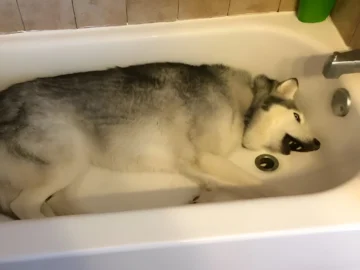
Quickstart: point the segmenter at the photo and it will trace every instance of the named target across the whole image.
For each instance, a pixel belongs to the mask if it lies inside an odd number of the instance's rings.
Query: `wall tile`
[[[14,32],[24,30],[20,14],[18,8],[16,0],[0,0],[0,33],[10,32]]]
[[[128,21],[130,24],[145,23],[157,22],[168,21],[173,21],[177,19],[178,9],[178,0],[127,0],[127,9]]]
[[[356,29],[354,35],[353,35],[351,43],[350,42],[351,47],[358,49],[360,49],[360,24],[359,24]]]
[[[360,0],[337,0],[336,6],[334,8],[331,16],[334,23],[347,44],[350,44],[352,38],[355,32],[355,30],[360,21]]]
[[[17,0],[20,8],[20,10],[25,27],[26,30],[39,30],[62,29],[67,29],[76,28],[76,26],[72,4],[72,0]]]
[[[179,0],[179,13],[178,18],[181,19],[200,18],[204,18],[222,16],[226,16],[228,12],[229,6],[229,0]]]
[[[95,26],[118,25],[122,25],[126,24],[127,20],[126,13],[126,0],[73,0],[74,9],[77,23],[77,27]]]
[[[298,0],[281,0],[280,6],[279,7],[279,11],[295,11],[297,7]]]
[[[231,0],[230,5],[229,11],[229,15],[241,14],[246,13],[267,12],[277,11],[279,6],[280,0]]]

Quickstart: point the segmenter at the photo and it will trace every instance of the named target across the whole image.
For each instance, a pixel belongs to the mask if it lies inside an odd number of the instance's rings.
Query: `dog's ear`
[[[245,126],[247,126],[252,118],[253,114],[258,110],[256,109],[261,108],[261,106],[262,102],[270,95],[273,90],[273,89],[277,82],[269,78],[265,75],[262,75],[262,74],[255,77],[252,82],[252,86],[253,98],[250,106],[245,114],[244,118],[244,122]]]
[[[290,100],[294,99],[294,97],[299,88],[298,80],[296,78],[292,78],[282,82],[278,85],[274,91],[274,95],[275,94],[286,99],[290,99]]]
[[[254,95],[259,94],[259,93],[263,95],[266,94],[270,94],[273,88],[274,84],[274,80],[273,80],[269,78],[265,75],[261,74],[261,75],[256,76],[253,81],[253,89]]]

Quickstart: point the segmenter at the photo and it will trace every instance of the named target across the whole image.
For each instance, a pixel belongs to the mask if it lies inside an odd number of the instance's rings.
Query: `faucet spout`
[[[324,77],[329,79],[338,78],[343,74],[358,73],[360,72],[360,49],[357,49],[344,52],[334,52],[328,59],[325,64],[323,69],[323,73]]]

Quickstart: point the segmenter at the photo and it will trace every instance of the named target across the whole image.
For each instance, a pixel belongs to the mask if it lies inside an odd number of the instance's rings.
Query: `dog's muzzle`
[[[311,141],[308,141],[304,142],[288,134],[286,134],[283,139],[282,144],[282,153],[288,155],[291,151],[300,152],[306,152],[315,151],[319,150],[321,145],[320,141],[315,138]]]

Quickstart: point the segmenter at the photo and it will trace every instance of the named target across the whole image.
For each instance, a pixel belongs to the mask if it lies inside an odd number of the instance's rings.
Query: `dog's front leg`
[[[198,165],[201,170],[215,177],[219,180],[219,187],[216,192],[220,194],[220,193],[224,192],[229,195],[234,199],[247,198],[257,198],[281,196],[287,195],[281,184],[271,183],[266,183],[244,171],[228,159],[209,153],[202,153],[198,159]],[[208,201],[207,195],[202,198],[199,198],[198,202]],[[213,194],[211,198],[212,201],[215,195]]]
[[[235,186],[257,186],[263,183],[258,179],[246,172],[229,160],[223,157],[205,152],[199,154],[197,161],[199,168],[206,173],[215,176],[220,182],[218,184],[228,186],[228,185]]]
[[[258,179],[244,171],[228,159],[209,153],[203,152],[198,155],[196,165],[188,165],[183,167],[181,171],[183,174],[187,176],[198,184],[200,188],[200,194],[190,203],[205,202],[213,201],[218,191],[236,193],[233,188],[240,187],[259,186],[263,183]]]

